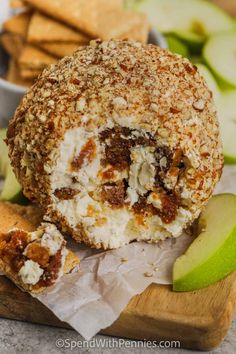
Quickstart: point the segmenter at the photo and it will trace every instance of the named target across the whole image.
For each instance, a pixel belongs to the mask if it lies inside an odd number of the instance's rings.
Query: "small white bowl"
[[[9,120],[13,115],[17,107],[23,96],[27,92],[27,88],[13,84],[1,78],[6,72],[8,59],[2,48],[0,46],[0,127],[7,126]],[[149,43],[157,45],[163,48],[167,48],[167,44],[164,37],[159,33],[155,30],[151,30],[149,36]]]

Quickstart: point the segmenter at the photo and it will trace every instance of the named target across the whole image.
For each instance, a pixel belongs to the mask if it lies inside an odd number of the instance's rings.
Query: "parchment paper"
[[[79,272],[66,275],[53,287],[43,294],[35,296],[54,313],[55,315],[63,321],[67,322],[87,340],[91,339],[96,333],[112,324],[118,317],[133,296],[142,292],[150,283],[170,284],[172,276],[172,266],[177,257],[182,254],[193,240],[193,237],[185,233],[182,236],[174,240],[166,240],[159,245],[135,242],[119,249],[102,252],[95,251],[83,246],[79,246],[71,242],[71,246],[82,259],[80,265]],[[236,167],[226,166],[224,170],[222,178],[214,193],[230,192],[236,193]]]

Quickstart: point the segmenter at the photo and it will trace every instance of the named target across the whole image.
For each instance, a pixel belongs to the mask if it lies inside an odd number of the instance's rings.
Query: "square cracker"
[[[149,24],[146,15],[141,13],[136,13],[132,11],[124,10],[119,10],[117,11],[112,11],[107,14],[107,18],[101,17],[99,20],[100,36],[103,40],[107,40],[113,38],[123,39],[127,38],[146,43],[148,35],[149,29]]]
[[[29,43],[46,42],[65,42],[86,43],[90,40],[88,36],[69,27],[53,19],[38,12],[35,12],[32,16],[29,27],[27,39]]]
[[[14,9],[22,8],[26,6],[25,5],[22,0],[10,0],[10,7]]]
[[[22,51],[21,55],[19,59],[19,65],[21,69],[23,68],[27,69],[38,70],[42,70],[47,66],[51,64],[57,63],[57,59],[47,54],[39,49],[34,47],[30,45],[26,45]]]
[[[73,43],[66,43],[68,42],[62,43],[51,43],[45,42],[43,43],[38,43],[38,47],[48,53],[58,58],[62,58],[66,56],[70,56],[73,53],[80,47],[81,47],[81,44]]]
[[[26,80],[21,77],[18,65],[14,59],[11,59],[9,65],[6,77],[6,80],[17,85],[25,87],[30,87],[33,83],[33,81],[31,80]]]
[[[23,206],[6,202],[0,202],[0,233],[6,233],[11,229],[15,227],[20,228],[26,231],[33,231],[39,226],[43,219],[43,213],[38,207],[34,206]]]
[[[142,43],[147,43],[148,39],[149,29],[150,31],[150,25],[147,19],[142,19],[139,25],[137,25],[130,29],[130,31],[122,35],[120,39],[130,39],[141,42]]]
[[[1,249],[4,248],[7,239],[4,236],[11,230],[15,228],[27,232],[34,232],[38,227],[41,223],[43,219],[43,215],[40,209],[34,206],[22,206],[14,204],[2,202],[0,204],[0,239]],[[40,287],[35,289],[31,289],[31,287],[24,283],[21,278],[16,271],[12,269],[9,264],[4,257],[0,257],[0,271],[4,273],[9,278],[18,286],[23,290],[27,291],[31,291],[35,293],[43,291],[46,288]],[[64,266],[63,271],[64,274],[68,273],[77,266],[78,266],[80,261],[76,254],[69,250],[66,257]]]
[[[110,27],[106,24],[108,23],[110,14],[117,11],[117,16],[113,15],[112,21],[120,28],[119,23],[121,19],[119,16],[123,14],[118,11],[122,11],[123,1],[121,0],[53,0],[47,1],[49,0],[26,0],[28,4],[29,4],[43,12],[85,33],[94,38],[106,39],[109,35],[104,37],[104,33]],[[105,24],[106,29],[105,30],[100,26]],[[114,17],[116,17],[116,21],[114,21]],[[127,29],[125,29],[126,33]]]
[[[24,41],[20,35],[8,33],[3,33],[0,38],[0,42],[2,45],[2,46],[9,55],[17,60],[21,54],[22,51],[24,46]]]
[[[41,74],[42,70],[38,69],[23,68],[19,67],[19,69],[20,75],[23,80],[29,80],[33,81]]]
[[[11,33],[19,35],[24,38],[26,38],[28,30],[29,22],[30,24],[31,15],[32,15],[30,11],[26,11],[12,17],[8,20],[3,23],[3,30],[4,30]]]

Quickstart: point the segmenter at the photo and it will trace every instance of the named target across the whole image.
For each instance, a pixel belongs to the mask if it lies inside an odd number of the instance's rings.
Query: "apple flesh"
[[[168,48],[171,52],[181,55],[184,57],[189,57],[190,53],[189,54],[188,48],[184,43],[173,35],[169,35],[171,34],[165,36],[166,40],[167,40]]]
[[[233,29],[235,25],[233,21],[229,15],[218,7],[210,2],[203,0],[137,0],[131,2],[133,9],[146,13],[152,26],[158,30],[165,33],[174,33],[180,38],[189,43],[189,45],[198,47],[203,44],[206,39],[211,35],[223,31],[228,31]]]
[[[222,279],[236,269],[236,195],[230,194],[220,194],[212,197],[200,217],[198,225],[198,232],[199,236],[194,240],[184,255],[180,256],[175,262],[173,270],[173,291],[191,291],[206,287]]]
[[[234,91],[223,92],[220,100],[219,109],[219,119],[221,136],[223,143],[223,151],[225,159],[225,164],[236,164],[236,108],[235,110],[236,102],[236,90],[232,90]]]
[[[0,200],[13,202],[21,204],[25,204],[27,203],[27,199],[23,196],[22,189],[15,176],[12,170],[8,156],[8,150],[4,140],[6,136],[6,129],[0,129],[0,153],[1,151],[0,158],[0,175],[4,177],[5,177],[4,183],[2,191],[0,191]]]
[[[222,33],[212,36],[207,42],[203,49],[203,55],[204,59],[216,76],[218,80],[220,85],[224,90],[229,89],[236,88],[236,52],[236,30],[230,32]]]
[[[196,65],[200,73],[205,80],[209,88],[212,92],[214,101],[215,101],[217,108],[218,108],[221,97],[221,93],[217,83],[213,75],[210,71],[204,64],[198,64],[200,63],[196,64]]]

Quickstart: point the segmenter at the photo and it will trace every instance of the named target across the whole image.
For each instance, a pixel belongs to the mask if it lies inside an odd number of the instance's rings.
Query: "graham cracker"
[[[9,63],[8,72],[7,70],[6,80],[17,85],[26,87],[30,87],[33,83],[33,81],[31,80],[26,80],[21,77],[20,73],[19,68],[15,60],[11,59]]]
[[[18,59],[21,54],[24,45],[24,41],[20,35],[8,33],[3,33],[0,38],[0,42],[7,53],[12,57],[16,59]]]
[[[53,19],[38,12],[35,12],[32,16],[29,27],[27,39],[29,43],[48,42],[64,42],[87,43],[90,39],[88,36],[73,29]]]
[[[102,39],[111,38],[106,33],[110,23],[116,25],[120,28],[119,22],[122,19],[118,17],[123,15],[122,5],[123,7],[123,0],[52,0],[26,0],[27,3],[37,8],[41,11],[85,33],[94,38],[98,37]],[[123,24],[118,32],[123,31],[124,33]],[[109,16],[113,13],[112,19],[109,21]],[[136,24],[133,23],[128,29]],[[131,19],[126,17],[126,21]],[[105,29],[101,28],[105,24]],[[128,32],[127,28],[125,28],[125,32]],[[114,12],[118,11],[116,16]],[[118,12],[122,10],[122,13]]]
[[[50,43],[44,42],[46,43],[38,43],[38,47],[48,53],[58,58],[62,58],[66,56],[69,56],[78,49],[81,45],[82,44],[70,43]]]
[[[3,30],[4,30],[11,33],[16,34],[23,37],[24,38],[26,38],[31,17],[32,13],[30,11],[26,11],[12,17],[8,20],[3,23]]]
[[[26,68],[24,69],[40,70],[40,71],[44,69],[47,65],[53,64],[57,62],[57,59],[47,54],[39,49],[34,47],[30,45],[26,45],[23,49],[21,55],[19,59],[19,65],[21,69]]]
[[[130,29],[130,31],[126,33],[122,34],[123,35],[119,38],[122,39],[134,39],[132,40],[138,41],[142,43],[147,43],[148,39],[149,29],[150,31],[150,25],[146,18],[143,18],[143,20],[141,20],[139,25],[137,25]]]

